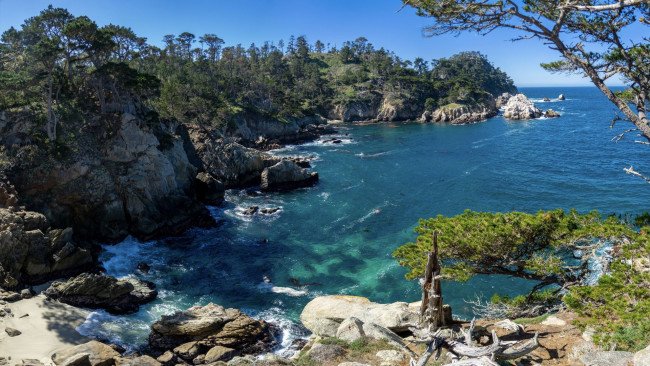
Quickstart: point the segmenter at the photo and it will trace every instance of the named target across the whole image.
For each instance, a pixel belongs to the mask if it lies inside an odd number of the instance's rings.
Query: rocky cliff
[[[235,138],[242,144],[249,147],[253,147],[261,149],[268,149],[277,148],[287,144],[294,144],[312,141],[324,134],[336,132],[331,127],[327,125],[327,120],[319,116],[310,116],[299,118],[293,118],[283,121],[265,118],[255,115],[244,115],[238,117],[233,125],[226,132],[227,136]]]
[[[352,101],[336,103],[330,111],[328,115],[329,119],[346,122],[357,121],[405,121],[414,120],[421,115],[424,109],[423,105],[415,100],[405,95],[397,93],[392,93],[382,94],[378,92],[362,92]]]
[[[194,184],[197,169],[189,162],[180,138],[171,132],[171,126],[156,135],[151,127],[141,119],[129,114],[119,115],[106,122],[111,124],[112,130],[91,121],[83,126],[74,143],[67,147],[66,155],[62,158],[54,158],[51,151],[44,149],[37,151],[30,136],[31,123],[29,119],[18,115],[10,116],[3,114],[0,118],[0,135],[7,150],[14,150],[18,162],[7,170],[7,176],[15,186],[24,204],[30,209],[42,212],[55,227],[73,226],[76,237],[85,240],[118,241],[131,234],[141,239],[146,239],[157,236],[178,234],[191,226],[210,225],[214,221],[196,197]]]
[[[6,289],[15,289],[24,284],[40,283],[58,277],[78,273],[93,266],[93,258],[89,249],[76,243],[72,237],[73,232],[71,228],[55,229],[51,227],[46,217],[39,213],[28,211],[14,211],[0,208],[0,287]]]

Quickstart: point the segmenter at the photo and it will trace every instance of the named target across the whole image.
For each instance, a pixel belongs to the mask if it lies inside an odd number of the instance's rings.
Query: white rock
[[[363,297],[338,295],[318,297],[308,303],[303,310],[300,317],[303,325],[315,334],[331,337],[335,336],[341,321],[354,316],[364,323],[373,323],[397,332],[408,330],[409,326],[416,323],[418,318],[417,314],[408,309],[408,303],[398,302],[390,304],[382,304],[374,303]]]
[[[549,316],[547,319],[540,323],[543,325],[550,326],[564,326],[567,324],[565,320],[560,319],[555,316]]]
[[[642,350],[638,352],[636,352],[633,358],[633,362],[634,366],[650,366],[650,344],[649,346]]]
[[[350,343],[355,341],[366,336],[363,330],[363,323],[359,319],[354,317],[350,317],[342,322],[337,330],[336,334],[336,338],[346,341]]]
[[[535,107],[534,103],[527,98],[524,94],[517,94],[509,99],[505,107],[504,112],[504,118],[511,119],[531,119],[540,117],[542,115],[542,111]]]

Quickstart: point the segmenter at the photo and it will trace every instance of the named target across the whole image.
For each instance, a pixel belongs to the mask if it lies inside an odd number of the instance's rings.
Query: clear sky
[[[167,34],[178,35],[186,30],[198,36],[208,33],[215,33],[229,45],[241,44],[247,48],[252,42],[259,46],[266,40],[276,42],[282,38],[286,43],[290,35],[304,35],[311,44],[317,40],[339,46],[344,42],[361,36],[365,37],[377,48],[383,47],[395,52],[400,58],[412,60],[418,56],[426,60],[448,57],[462,51],[479,51],[487,56],[492,63],[510,75],[518,86],[556,86],[591,85],[588,80],[580,77],[552,74],[541,69],[540,62],[547,62],[559,59],[557,54],[536,40],[510,41],[514,34],[504,31],[496,31],[486,37],[470,33],[455,36],[423,37],[422,30],[432,20],[416,16],[413,8],[407,7],[398,12],[401,6],[401,0],[185,0],[181,1],[163,0],[0,0],[0,33],[12,26],[18,29],[24,20],[39,13],[49,5],[66,8],[75,16],[86,15],[100,25],[112,23],[132,28],[138,36],[146,37],[150,44],[162,46],[162,37]]]

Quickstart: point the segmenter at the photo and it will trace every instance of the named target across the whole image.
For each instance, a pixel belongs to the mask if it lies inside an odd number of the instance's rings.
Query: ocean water
[[[298,325],[301,308],[314,297],[329,294],[346,294],[364,296],[375,302],[418,301],[420,294],[417,282],[404,279],[405,271],[391,255],[395,248],[416,238],[413,230],[419,218],[460,214],[466,209],[499,212],[515,210],[529,212],[559,208],[633,215],[650,209],[650,186],[641,179],[624,173],[623,169],[631,166],[650,175],[650,149],[634,142],[633,134],[616,143],[610,139],[630,127],[620,123],[610,130],[610,121],[615,115],[614,107],[594,88],[568,88],[521,88],[542,109],[552,108],[562,114],[561,118],[511,121],[496,117],[482,123],[463,126],[443,126],[413,123],[387,123],[367,125],[343,124],[338,129],[342,144],[315,142],[274,151],[277,155],[314,156],[313,169],[319,172],[320,182],[314,187],[283,193],[266,194],[250,190],[232,190],[227,192],[225,205],[210,209],[221,225],[211,230],[193,229],[178,237],[143,243],[130,239],[106,249],[101,258],[109,275],[134,276],[155,282],[160,292],[157,300],[142,307],[138,314],[115,317],[98,310],[78,329],[85,334],[101,337],[134,348],[146,343],[150,324],[164,314],[211,302],[240,309],[252,316],[276,322],[284,329],[283,345],[308,334]],[[524,293],[532,286],[531,282],[500,276],[477,276],[466,283],[443,282],[443,296],[457,317],[470,318],[473,314],[466,300],[506,293],[512,295]],[[281,210],[271,215],[244,216],[241,211],[253,205]],[[135,271],[138,262],[146,262],[153,268],[148,276]],[[303,288],[294,287],[289,279],[316,284]],[[564,102],[556,99],[561,92],[568,98]],[[551,98],[551,102],[541,102],[544,97]]]

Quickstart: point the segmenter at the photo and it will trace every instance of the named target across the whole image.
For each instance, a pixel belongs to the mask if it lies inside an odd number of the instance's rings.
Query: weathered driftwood
[[[515,331],[517,335],[524,331],[524,326],[520,324],[515,323],[509,319],[504,319],[504,320],[494,323],[494,326],[510,331]]]
[[[525,341],[521,342],[517,342],[513,345],[507,344],[502,343],[503,346],[501,350],[497,351],[495,354],[495,358],[503,360],[511,360],[519,358],[524,356],[539,347],[538,337],[539,333],[537,332],[532,339]]]
[[[449,364],[443,365],[446,366],[499,366],[499,364],[491,360],[490,358],[483,356],[483,357],[475,359],[469,359],[458,361]]]
[[[478,358],[485,356],[491,355],[495,353],[501,349],[500,341],[497,336],[495,330],[492,333],[492,337],[493,343],[487,346],[482,346],[478,347],[471,344],[465,344],[458,340],[447,341],[443,343],[443,347],[447,348],[451,352],[456,355],[461,357]]]

